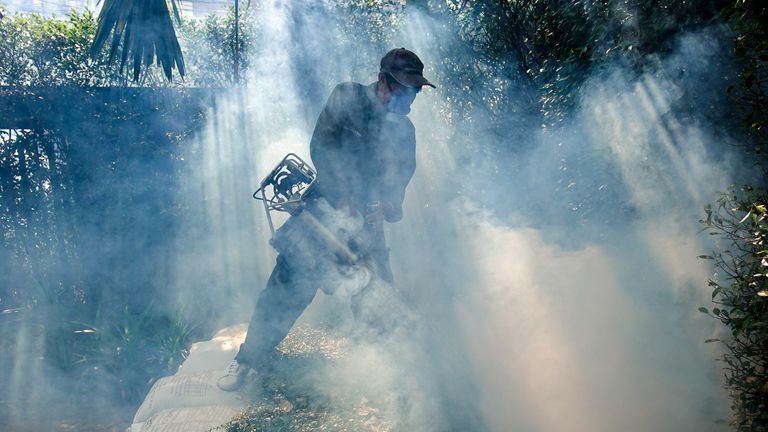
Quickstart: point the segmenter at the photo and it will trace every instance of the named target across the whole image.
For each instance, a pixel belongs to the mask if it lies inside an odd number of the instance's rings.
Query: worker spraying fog
[[[424,65],[416,54],[404,48],[390,50],[381,60],[378,81],[371,84],[341,83],[333,90],[317,121],[310,144],[310,152],[316,173],[298,158],[281,178],[279,168],[273,185],[273,203],[284,200],[294,207],[284,207],[293,215],[273,235],[272,244],[278,253],[276,264],[264,290],[260,293],[249,326],[247,336],[238,353],[217,384],[224,390],[231,391],[240,388],[249,372],[259,370],[314,297],[318,288],[329,294],[335,292],[339,273],[364,273],[364,280],[352,294],[352,309],[357,317],[375,319],[367,313],[366,298],[377,281],[394,284],[383,228],[384,222],[395,223],[402,219],[405,190],[415,171],[415,128],[407,116],[411,105],[423,86],[435,86],[423,77]],[[303,189],[294,191],[297,180],[303,180]]]

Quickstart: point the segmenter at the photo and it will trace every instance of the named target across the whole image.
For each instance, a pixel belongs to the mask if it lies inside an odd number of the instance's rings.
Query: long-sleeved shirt
[[[377,96],[377,82],[367,86],[350,82],[340,84],[335,87],[317,121],[310,145],[311,157],[317,172],[317,191],[335,206],[346,203],[363,215],[369,202],[378,201],[386,205],[385,219],[390,223],[402,219],[402,205],[406,187],[415,172],[415,128],[406,116],[389,114]]]

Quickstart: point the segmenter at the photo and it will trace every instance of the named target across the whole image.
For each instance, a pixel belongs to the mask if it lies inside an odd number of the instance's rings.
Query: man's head
[[[410,107],[421,88],[426,85],[436,87],[423,76],[424,65],[416,54],[404,48],[398,48],[390,51],[381,59],[381,64],[378,85],[378,92],[381,100],[390,112],[405,115],[410,112]]]

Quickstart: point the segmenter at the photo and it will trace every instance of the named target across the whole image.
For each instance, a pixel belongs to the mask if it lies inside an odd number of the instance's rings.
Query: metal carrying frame
[[[302,200],[316,182],[317,174],[311,166],[297,155],[289,152],[282,160],[261,182],[259,187],[253,194],[253,198],[263,202],[270,229],[274,236],[275,232],[271,212],[276,211],[285,212],[292,214],[302,207]]]

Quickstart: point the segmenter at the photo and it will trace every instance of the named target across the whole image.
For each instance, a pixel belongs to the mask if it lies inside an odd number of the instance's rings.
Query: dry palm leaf
[[[171,81],[173,68],[177,66],[179,74],[183,77],[185,73],[184,61],[167,5],[166,0],[105,0],[98,18],[98,25],[92,48],[92,55],[96,56],[101,50],[111,34],[109,62],[113,61],[122,42],[120,70],[123,71],[129,59],[133,60],[133,80],[138,80],[142,65],[150,66],[157,57],[157,64],[161,66],[167,79]],[[180,22],[179,15],[175,0],[171,0],[175,17]]]

